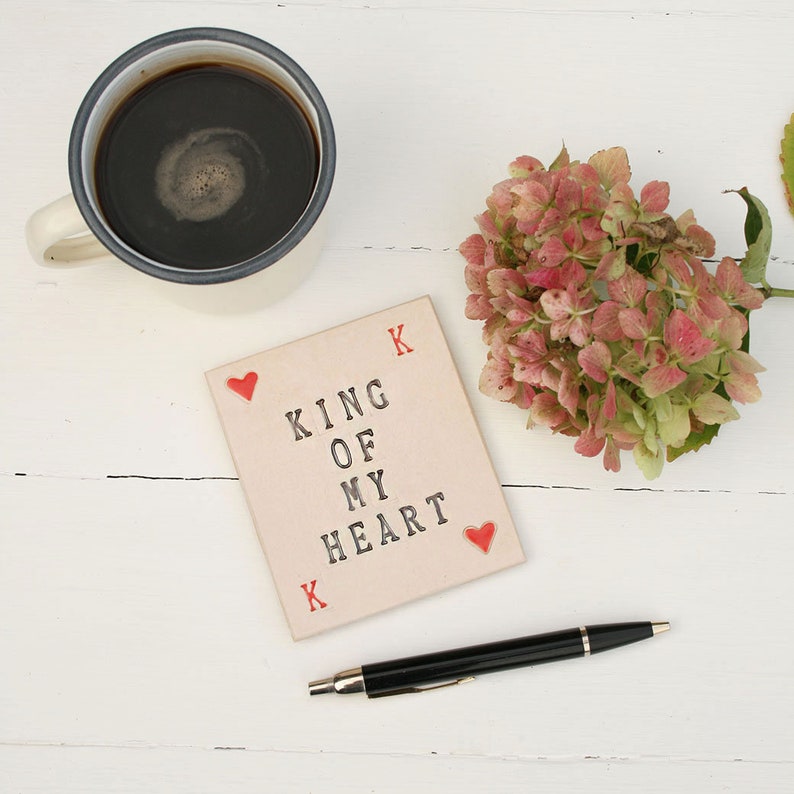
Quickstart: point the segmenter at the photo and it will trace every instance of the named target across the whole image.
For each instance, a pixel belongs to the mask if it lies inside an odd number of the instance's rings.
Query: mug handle
[[[90,232],[71,193],[60,198],[35,212],[29,219],[26,225],[26,237],[28,248],[38,263],[47,266],[66,266],[83,264],[91,260],[110,255],[108,251]]]

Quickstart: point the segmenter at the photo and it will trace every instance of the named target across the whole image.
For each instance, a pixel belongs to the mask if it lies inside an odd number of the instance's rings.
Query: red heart
[[[467,527],[463,533],[465,538],[485,554],[489,552],[496,530],[496,526],[493,522],[489,521],[484,523],[479,527]]]
[[[253,392],[258,379],[257,372],[250,371],[242,378],[237,378],[231,377],[227,379],[226,386],[233,392],[237,394],[247,401],[252,399]]]

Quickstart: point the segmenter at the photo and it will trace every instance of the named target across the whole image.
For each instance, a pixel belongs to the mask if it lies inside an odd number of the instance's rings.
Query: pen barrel
[[[641,640],[650,638],[654,636],[654,624],[650,622],[628,622],[624,623],[597,625],[586,627],[590,654],[624,646]]]
[[[365,690],[369,698],[392,694],[418,687],[494,672],[576,657],[584,656],[584,644],[581,630],[578,628],[443,651],[362,666]]]
[[[482,674],[529,666],[587,655],[633,643],[654,636],[654,625],[649,621],[588,626],[524,637],[365,665],[361,669],[366,693],[370,698],[413,691],[424,686],[449,682]]]

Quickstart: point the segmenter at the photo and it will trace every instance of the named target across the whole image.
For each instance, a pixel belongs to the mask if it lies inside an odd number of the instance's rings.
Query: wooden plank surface
[[[192,2],[77,0],[68,4],[1,0],[0,67],[3,112],[0,322],[0,792],[271,791],[784,791],[790,784],[794,754],[794,640],[790,631],[794,438],[790,336],[794,304],[772,300],[752,318],[752,351],[764,365],[761,402],[745,407],[711,446],[668,467],[658,481],[646,483],[628,458],[618,476],[575,454],[569,440],[525,429],[523,412],[481,396],[476,385],[486,352],[478,325],[462,316],[466,293],[457,246],[475,228],[472,219],[511,158],[526,152],[550,162],[563,141],[577,158],[614,144],[627,146],[637,187],[654,178],[671,182],[673,212],[691,208],[716,238],[718,255],[742,256],[743,202],[720,191],[746,185],[768,205],[775,230],[769,281],[794,288],[794,228],[779,183],[778,140],[790,114],[794,10],[781,0],[682,3],[472,2]],[[423,294],[432,297],[521,534],[529,561],[517,568],[299,643],[290,640],[203,377],[204,370]],[[74,110],[97,73],[120,52],[158,31],[193,25],[219,25],[256,34],[289,52],[312,74],[330,105],[340,144],[324,255],[305,285],[275,306],[248,314],[208,315],[184,309],[147,279],[118,265],[54,270],[32,264],[21,233],[30,211],[67,191],[66,146]],[[432,694],[384,699],[307,697],[306,681],[357,663],[592,622],[669,618],[674,630],[648,643],[591,659],[494,676]]]

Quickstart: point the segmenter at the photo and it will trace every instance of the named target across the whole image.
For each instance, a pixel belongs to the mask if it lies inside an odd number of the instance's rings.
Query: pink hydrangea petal
[[[636,433],[631,429],[625,427],[617,421],[609,423],[608,430],[610,435],[619,448],[628,450],[633,448],[641,436],[638,437]]]
[[[486,212],[476,216],[475,220],[486,242],[499,240],[501,236],[490,213]]]
[[[512,401],[518,407],[525,410],[530,408],[536,393],[532,387],[524,383],[516,383],[516,393]]]
[[[649,366],[664,364],[669,362],[670,357],[668,349],[662,344],[660,342],[654,341],[648,348],[646,355],[646,360],[650,362]]]
[[[627,183],[618,183],[611,189],[608,203],[604,211],[601,224],[602,229],[618,240],[625,236],[629,228],[637,219],[637,213],[633,192]]]
[[[487,320],[493,313],[493,309],[487,296],[474,294],[471,294],[467,297],[465,309],[465,315],[468,319],[477,320]]]
[[[513,208],[513,214],[519,220],[539,220],[542,216],[551,201],[551,195],[547,187],[538,180],[527,180],[513,186],[510,191],[520,200]]]
[[[484,294],[487,289],[486,275],[484,268],[474,266],[469,262],[464,269],[464,280],[467,287],[472,293],[479,294]]]
[[[578,347],[583,347],[590,341],[591,335],[591,320],[589,315],[578,315],[569,323],[568,335],[572,343]]]
[[[583,239],[581,232],[577,223],[568,223],[562,231],[560,237],[565,247],[570,251],[574,251],[578,250],[582,243]]]
[[[531,418],[537,424],[551,428],[555,428],[565,422],[568,415],[566,411],[559,403],[555,395],[547,392],[541,392],[535,396],[531,408]]]
[[[569,216],[581,208],[583,195],[582,187],[577,180],[569,177],[561,180],[555,195],[555,202],[560,212],[565,216]]]
[[[578,438],[574,446],[574,450],[578,453],[586,457],[595,457],[602,451],[606,443],[605,437],[599,437],[590,425]]]
[[[591,344],[581,349],[577,355],[577,361],[587,375],[600,383],[606,383],[608,376],[608,371],[612,363],[612,356],[608,346],[604,342],[596,340]]]
[[[583,193],[583,208],[595,213],[599,220],[600,226],[600,218],[609,201],[609,195],[599,183],[598,178],[596,173],[594,184],[585,186]]]
[[[736,297],[737,303],[744,308],[751,310],[760,309],[765,300],[764,294],[759,290],[746,283],[744,288]]]
[[[567,317],[564,319],[554,320],[549,327],[550,338],[555,341],[558,341],[567,337],[571,321],[571,317]]]
[[[751,355],[745,351],[735,350],[728,354],[727,359],[728,364],[732,372],[736,372],[744,374],[752,374],[766,371],[766,368],[762,365]]]
[[[690,246],[696,254],[705,258],[710,258],[714,256],[715,248],[715,241],[712,235],[702,227],[697,224],[691,224],[686,231],[686,237],[690,243],[695,244]]]
[[[570,316],[574,308],[571,296],[568,291],[560,289],[547,289],[540,297],[540,302],[543,309],[548,317],[553,320],[567,320]]]
[[[491,193],[486,202],[489,209],[493,211],[499,216],[503,218],[507,216],[511,213],[513,206],[513,195],[512,188],[517,185],[521,184],[521,180],[513,179],[509,179],[501,182],[494,186]]]
[[[509,292],[507,296],[509,304],[507,308],[508,313],[517,312],[521,319],[521,324],[528,321],[534,313],[536,309],[535,303],[527,299],[525,295]],[[523,280],[525,280],[525,274],[521,274]]]
[[[601,417],[599,399],[599,395],[595,393],[590,393],[586,400],[585,410],[590,427],[591,426],[596,429],[598,435],[603,436],[603,422],[600,421]]]
[[[689,265],[692,269],[696,291],[696,312],[704,315],[711,320],[716,320],[728,315],[730,311],[730,307],[717,292],[718,288],[715,278],[708,272],[700,259],[691,256],[689,260]]]
[[[534,329],[517,336],[513,344],[508,345],[508,352],[515,359],[514,368],[514,378],[519,381],[539,385],[542,379],[544,370],[547,365],[546,357],[548,353],[543,335]]]
[[[620,460],[620,450],[612,438],[608,436],[604,450],[603,465],[605,470],[615,472],[615,473],[619,472],[621,467]]]
[[[666,314],[668,306],[666,296],[659,290],[653,290],[646,295],[645,302],[645,306],[648,312],[649,321],[653,316],[656,320],[661,319],[662,312]]]
[[[664,328],[664,340],[669,350],[677,354],[683,364],[688,365],[699,361],[714,350],[716,346],[715,340],[703,336],[700,327],[680,309],[674,309],[665,321]]]
[[[546,355],[548,351],[545,338],[541,332],[535,329],[530,329],[515,336],[511,345],[508,345],[508,350],[515,350],[514,355],[529,355],[533,357],[542,357]]]
[[[620,304],[614,301],[605,301],[598,306],[593,315],[591,330],[596,337],[606,342],[613,342],[618,341],[623,338],[623,332],[619,322],[619,312],[621,308]]]
[[[583,286],[588,278],[588,272],[581,263],[573,259],[569,259],[560,266],[562,285],[576,290]]]
[[[738,311],[734,310],[726,317],[721,319],[718,326],[718,332],[719,338],[722,344],[729,349],[738,350],[741,346],[742,342],[748,331],[748,322],[746,317]]]
[[[541,383],[543,387],[556,393],[558,391],[561,375],[560,370],[554,366],[548,364],[544,369],[541,378]]]
[[[647,291],[647,283],[646,279],[630,266],[627,266],[624,274],[619,278],[607,283],[607,289],[611,299],[629,307],[637,305],[641,303]]]
[[[545,268],[541,267],[536,270],[534,270],[527,275],[527,280],[529,284],[547,289],[560,289],[564,282],[562,276],[562,272],[560,268]]]
[[[652,399],[676,387],[686,378],[686,374],[676,366],[666,364],[655,366],[650,369],[642,376],[641,383],[648,397]]]
[[[621,147],[614,147],[607,149],[601,150],[590,157],[587,163],[597,172],[601,184],[608,190],[618,183],[628,183],[631,177],[631,172],[627,154],[625,149]]]
[[[576,414],[578,408],[579,396],[579,387],[576,377],[571,368],[567,367],[562,370],[558,392],[558,399],[560,403],[568,412],[572,416]]]
[[[728,315],[730,311],[728,304],[719,296],[715,294],[707,293],[699,296],[690,304],[688,312],[693,319],[703,324],[704,330],[714,324],[713,323]]]
[[[691,271],[682,255],[678,252],[664,249],[661,254],[661,263],[680,285],[688,285],[692,283],[693,279]]]
[[[519,295],[524,294],[526,287],[526,281],[522,274],[510,268],[498,268],[490,271],[487,275],[487,281],[488,287],[493,295],[498,297],[509,291]]]
[[[721,293],[729,300],[734,300],[745,308],[752,309],[760,308],[764,300],[763,293],[753,287],[746,282],[739,266],[732,258],[726,257],[721,260],[716,270],[715,281]]]
[[[720,262],[716,270],[715,279],[720,291],[727,296],[732,296],[740,291],[745,282],[739,266],[731,257],[724,257]]]
[[[560,225],[566,220],[563,214],[555,207],[550,207],[543,215],[537,224],[534,233],[538,240],[543,240],[553,232],[557,230]]]
[[[645,212],[655,213],[662,212],[667,208],[669,201],[669,183],[662,181],[651,181],[642,188],[640,196],[640,204]]]
[[[526,275],[527,283],[531,285],[539,286],[549,289],[562,289],[567,286],[580,287],[587,279],[587,272],[580,263],[573,260],[568,260],[560,266],[552,268],[539,267]]]
[[[523,361],[515,362],[513,376],[516,381],[533,385],[540,385],[545,364],[543,362]]]
[[[484,265],[487,271],[499,267],[496,260],[496,247],[497,243],[488,241],[485,249],[484,258]]]
[[[508,169],[512,177],[526,177],[531,173],[535,171],[544,170],[543,164],[537,159],[533,157],[524,155],[516,158],[510,165]]]
[[[755,402],[761,398],[761,392],[755,375],[742,373],[734,373],[724,380],[725,390],[731,398],[743,404]]]
[[[570,165],[569,170],[570,176],[574,178],[583,185],[585,189],[592,188],[598,188],[600,184],[600,179],[597,171],[588,163],[582,163],[578,162]]]
[[[504,328],[504,317],[496,312],[493,312],[490,317],[486,318],[482,330],[482,339],[487,345],[491,345],[499,334],[503,332]]]
[[[569,251],[558,237],[552,237],[544,243],[538,251],[536,257],[537,261],[544,267],[550,268],[560,265],[569,255]]]
[[[605,236],[598,240],[583,240],[580,246],[576,252],[577,256],[586,261],[592,265],[596,265],[608,251],[612,250],[612,242]]]
[[[482,266],[484,263],[486,242],[481,234],[472,234],[464,240],[459,247],[459,251],[470,264]]]
[[[482,370],[479,382],[479,387],[482,393],[497,400],[508,402],[512,400],[516,392],[516,385],[512,377],[512,370],[508,362],[491,357],[486,363]]]
[[[616,387],[613,380],[609,379],[607,386],[604,402],[603,412],[606,419],[614,419],[617,413]]]
[[[593,280],[599,280],[610,281],[621,277],[625,272],[627,266],[625,248],[621,248],[607,252],[603,255],[593,275]]]
[[[620,326],[623,332],[629,339],[638,340],[643,340],[649,335],[650,331],[647,319],[641,310],[637,308],[624,308],[619,311],[618,316]]]
[[[608,235],[601,229],[600,220],[600,215],[593,215],[582,219],[580,226],[585,239],[591,241],[601,240]]]

